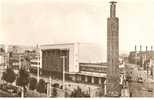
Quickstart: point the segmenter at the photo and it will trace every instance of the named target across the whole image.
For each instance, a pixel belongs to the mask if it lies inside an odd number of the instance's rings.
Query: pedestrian
[[[132,97],[132,92],[130,92],[130,97]]]

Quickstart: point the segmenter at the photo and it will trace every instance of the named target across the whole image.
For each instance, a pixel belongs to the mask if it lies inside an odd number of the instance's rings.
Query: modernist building
[[[106,77],[105,68],[107,67],[106,64],[101,64],[101,63],[103,60],[103,55],[101,55],[102,49],[99,48],[96,44],[80,43],[66,43],[64,44],[60,44],[42,45],[41,47],[40,60],[40,64],[42,71],[43,74],[47,74],[51,76],[52,78],[61,79],[63,78],[63,71],[65,74],[65,79],[68,81],[72,81],[81,83],[94,84],[101,85],[103,84]],[[64,66],[64,70],[63,68]]]
[[[107,21],[107,61],[108,65],[107,78],[107,95],[110,96],[119,96],[120,94],[120,80],[119,63],[119,20],[116,16],[116,2],[113,1],[109,3],[111,4],[110,7],[110,16]]]

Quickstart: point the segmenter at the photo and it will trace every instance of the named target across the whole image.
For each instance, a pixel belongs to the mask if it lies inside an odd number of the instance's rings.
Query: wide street
[[[147,83],[149,82],[140,83],[133,81],[135,82],[129,82],[129,86],[130,92],[132,95],[132,97],[150,97],[154,96],[154,83]]]
[[[15,97],[10,94],[1,90],[0,91],[0,97]]]

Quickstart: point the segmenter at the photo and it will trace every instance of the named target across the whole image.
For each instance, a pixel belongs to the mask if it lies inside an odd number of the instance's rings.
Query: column
[[[39,64],[40,60],[38,55],[38,59],[37,57],[38,61],[37,62],[37,82],[39,82],[40,76],[40,65]]]
[[[94,77],[91,78],[91,82],[93,85],[94,81]]]
[[[152,64],[152,77],[154,81],[154,66]]]
[[[99,84],[101,84],[101,76],[99,79]]]
[[[106,79],[104,82],[104,95],[108,94],[107,93],[106,88]]]
[[[25,88],[21,87],[21,98],[24,98],[24,89]]]
[[[50,75],[49,80],[49,96],[50,98],[52,91],[52,89],[51,84],[52,86],[51,82],[52,80]]]
[[[85,81],[87,84],[88,80],[88,77],[86,75],[85,77]]]
[[[79,74],[77,77],[77,82],[80,82],[81,80],[81,76]]]
[[[43,52],[44,51],[40,50],[40,57],[39,61],[40,60],[39,62],[41,63],[39,65],[41,66],[39,66],[41,70],[42,68],[42,61],[43,57],[42,59],[43,55],[42,57]],[[40,75],[42,75],[42,73],[44,72],[40,71]]]

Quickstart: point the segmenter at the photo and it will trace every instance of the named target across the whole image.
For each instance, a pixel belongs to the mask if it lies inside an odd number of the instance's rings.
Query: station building
[[[62,79],[63,77],[63,73],[65,73],[65,80],[67,81],[71,81],[79,83],[93,84],[97,85],[101,85],[103,84],[106,77],[107,64],[101,62],[105,61],[106,54],[104,52],[104,57],[103,55],[103,51],[98,45],[90,43],[66,43],[64,44],[60,44],[42,45],[40,47],[40,65],[43,74],[49,75],[54,79]]]

